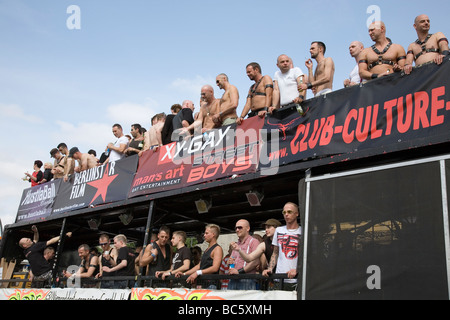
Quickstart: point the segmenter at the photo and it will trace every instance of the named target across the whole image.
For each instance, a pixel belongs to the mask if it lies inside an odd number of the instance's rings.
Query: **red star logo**
[[[97,189],[97,191],[92,200],[90,203],[91,205],[97,197],[100,196],[102,197],[104,203],[106,200],[107,190],[112,181],[119,175],[117,174],[110,176],[107,174],[109,165],[109,162],[106,166],[103,177],[100,179],[87,183],[89,185]]]

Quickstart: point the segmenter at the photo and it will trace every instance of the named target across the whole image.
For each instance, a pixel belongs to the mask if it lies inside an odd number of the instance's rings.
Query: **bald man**
[[[361,83],[361,79],[359,75],[359,73],[358,58],[360,54],[364,49],[364,45],[359,41],[354,41],[350,44],[349,48],[349,52],[351,56],[355,59],[356,63],[355,67],[354,68],[351,72],[349,78],[344,80],[344,87],[347,87],[357,85]]]
[[[393,44],[391,40],[386,37],[386,25],[381,21],[375,21],[369,27],[369,36],[375,43],[372,47],[364,49],[361,53],[359,59],[359,73],[361,78],[367,80],[375,79],[379,77],[388,75],[403,70],[404,64],[405,66],[406,53],[403,47],[398,44]]]
[[[238,252],[243,251],[248,254],[256,250],[260,242],[250,235],[250,223],[246,219],[241,219],[236,222],[235,229],[238,240],[236,245],[237,249],[232,253],[228,264],[233,263],[235,264],[234,268],[229,268],[229,274],[237,274],[256,273],[259,265],[259,259],[256,259],[247,263],[240,255]],[[227,289],[232,290],[249,290],[256,289],[256,279],[231,279]]]
[[[283,54],[277,57],[277,66],[280,70],[275,72],[273,79],[273,84],[272,106],[268,110],[269,113],[276,109],[282,108],[301,103],[306,99],[306,90],[299,92],[298,87],[301,84],[306,82],[305,76],[302,70],[298,67],[293,67],[292,59],[288,56]]]
[[[417,40],[409,45],[404,70],[406,74],[411,74],[413,62],[417,66],[433,61],[439,65],[443,62],[443,58],[449,53],[449,49],[448,40],[442,32],[437,32],[434,34],[430,34],[430,19],[427,15],[423,14],[416,17],[413,26],[416,31],[418,38]]]
[[[201,89],[201,93],[200,110],[198,115],[196,119],[192,124],[187,127],[182,128],[180,135],[186,135],[191,130],[198,130],[200,127],[202,133],[212,129],[218,126],[213,120],[213,116],[220,113],[220,100],[216,99],[214,95],[214,90],[212,86],[208,85],[204,85]]]
[[[213,116],[212,121],[218,126],[223,125],[223,126],[232,124],[236,123],[237,115],[236,111],[239,101],[239,93],[237,87],[229,83],[228,75],[221,73],[216,78],[216,85],[221,89],[225,90],[224,94],[220,100],[219,113]]]

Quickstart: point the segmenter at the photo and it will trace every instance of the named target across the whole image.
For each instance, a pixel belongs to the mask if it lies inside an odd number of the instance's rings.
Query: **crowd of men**
[[[228,254],[224,256],[224,249],[217,243],[220,233],[220,226],[213,224],[206,225],[203,237],[208,246],[198,258],[194,258],[194,250],[186,246],[187,235],[184,231],[171,232],[166,226],[162,226],[145,248],[141,247],[134,251],[127,246],[127,238],[122,234],[115,236],[112,244],[107,234],[100,234],[98,244],[100,250],[85,244],[78,245],[78,253],[80,263],[78,268],[70,270],[65,265],[61,275],[61,283],[70,281],[72,286],[79,280],[78,285],[87,288],[110,288],[121,289],[134,287],[134,280],[123,278],[140,274],[164,280],[168,277],[184,278],[180,285],[197,285],[211,289],[254,290],[259,287],[257,279],[244,277],[221,280],[221,284],[215,280],[199,281],[202,275],[217,274],[261,274],[266,277],[275,273],[288,275],[284,281],[275,280],[275,289],[295,291],[298,277],[297,263],[299,255],[299,246],[302,230],[299,219],[299,209],[295,203],[288,202],[283,207],[282,214],[286,224],[282,226],[278,218],[268,219],[265,223],[265,236],[259,238],[251,232],[250,222],[242,218],[235,223],[236,241],[230,242]],[[32,281],[32,287],[50,286],[53,276],[55,251],[52,246],[61,239],[56,237],[46,241],[39,241],[38,229],[33,225],[34,238],[21,238],[18,245],[24,250],[24,254],[30,265],[30,277]],[[73,234],[69,232],[65,235],[70,238]],[[94,279],[101,279],[100,283]]]
[[[194,114],[194,102],[187,100],[171,107],[171,115],[157,114],[152,119],[152,125],[147,131],[139,124],[132,124],[129,138],[125,136],[121,124],[113,124],[112,131],[117,140],[107,145],[105,151],[99,159],[91,152],[82,153],[77,147],[68,148],[63,142],[49,152],[55,160],[51,170],[52,177],[41,172],[42,161],[35,161],[33,174],[26,173],[26,177],[34,185],[57,178],[68,179],[70,175],[110,161],[116,161],[124,157],[136,154],[140,156],[146,151],[178,140],[180,136],[189,135],[195,132],[204,132],[225,125],[242,123],[246,117],[263,116],[278,109],[301,104],[306,98],[308,89],[317,97],[332,92],[335,66],[332,58],[325,56],[326,46],[323,42],[313,41],[310,48],[311,59],[304,62],[309,72],[305,75],[300,68],[293,65],[292,59],[283,53],[277,60],[278,70],[272,78],[262,74],[261,66],[254,61],[246,66],[247,77],[254,83],[248,91],[247,99],[241,114],[237,115],[239,92],[224,72],[216,76],[216,84],[224,93],[220,99],[216,98],[211,84],[201,87],[200,111]],[[187,275],[186,283],[193,283],[200,275],[219,273],[220,269],[228,274],[261,272],[264,276],[274,272],[287,274],[294,284],[297,272],[293,257],[298,258],[298,243],[301,230],[298,224],[298,206],[288,202],[283,210],[286,225],[283,229],[276,220],[266,223],[266,238],[273,237],[273,242],[266,240],[261,243],[250,235],[250,222],[240,219],[236,224],[237,242],[230,244],[230,253],[224,257],[223,250],[216,242],[221,228],[216,225],[207,225],[203,239],[209,244],[199,263],[191,264],[190,251],[185,249],[186,234],[182,232],[174,232],[171,241],[176,250],[173,256],[169,243],[170,231],[166,228],[161,228],[154,242],[136,256],[128,250],[126,237],[120,234],[114,238],[114,248],[110,247],[109,238],[101,237],[100,244],[104,250],[100,257],[91,256],[88,245],[81,245],[78,251],[82,263],[76,275],[80,277],[100,277],[106,275],[131,275],[136,273],[136,267],[148,267],[146,274],[164,278],[171,275]],[[426,15],[420,15],[415,18],[413,25],[418,37],[406,50],[400,45],[392,42],[386,35],[386,25],[380,21],[373,22],[369,27],[369,35],[374,44],[366,49],[360,41],[353,41],[349,47],[350,56],[357,62],[344,84],[345,88],[402,71],[407,75],[414,71],[413,65],[418,66],[428,63],[440,65],[449,53],[448,40],[442,32],[430,33],[430,18]],[[55,238],[37,246],[37,241],[22,239],[20,244],[31,264],[33,274],[40,280],[48,276],[50,270],[42,251],[59,239]],[[226,283],[230,289],[252,289],[257,284],[249,279],[233,280]],[[124,287],[125,282],[102,282],[105,287]],[[65,276],[70,279],[74,274],[66,272]],[[314,71],[312,58],[317,62]],[[275,228],[268,233],[267,226]],[[292,241],[287,246],[286,241]]]
[[[156,114],[151,120],[151,126],[148,131],[138,123],[131,125],[130,135],[125,135],[120,124],[114,124],[112,131],[117,140],[107,145],[103,154],[98,160],[93,150],[82,154],[76,146],[69,150],[64,142],[49,152],[54,159],[54,164],[46,164],[47,173],[45,178],[40,169],[43,162],[36,160],[33,174],[25,173],[25,180],[31,181],[32,186],[57,178],[63,178],[66,182],[69,175],[112,161],[135,154],[142,156],[143,152],[184,138],[193,134],[205,132],[226,125],[236,123],[240,125],[246,117],[264,117],[278,109],[295,106],[299,112],[303,115],[302,103],[306,98],[309,89],[315,97],[332,92],[335,67],[333,59],[325,56],[326,46],[322,41],[313,41],[310,47],[311,58],[304,63],[308,70],[306,75],[300,68],[294,65],[292,59],[284,53],[277,58],[278,70],[272,79],[269,75],[263,75],[261,66],[254,61],[246,66],[246,73],[249,79],[255,82],[248,91],[246,102],[240,115],[236,114],[240,96],[237,87],[231,84],[227,75],[223,73],[216,76],[216,86],[224,91],[221,98],[216,98],[212,85],[204,85],[201,89],[200,109],[196,114],[194,103],[189,100],[183,101],[182,105],[174,104],[169,115],[162,113]],[[375,21],[368,28],[370,38],[375,43],[366,49],[360,40],[352,42],[349,47],[350,55],[355,59],[356,64],[348,79],[343,80],[345,88],[401,71],[408,75],[413,71],[413,65],[419,66],[431,62],[440,65],[449,53],[448,40],[442,32],[430,33],[430,18],[423,14],[415,18],[413,26],[419,38],[410,44],[407,51],[400,45],[393,42],[388,38],[386,25],[381,21]],[[311,59],[315,59],[316,65],[315,70]]]

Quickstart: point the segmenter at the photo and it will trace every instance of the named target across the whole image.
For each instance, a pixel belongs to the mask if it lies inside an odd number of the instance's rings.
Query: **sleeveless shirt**
[[[203,270],[212,266],[213,264],[213,260],[211,256],[212,251],[219,245],[216,243],[207,250],[204,253],[201,258],[200,266],[200,270]],[[218,273],[218,270],[217,272],[214,273]]]

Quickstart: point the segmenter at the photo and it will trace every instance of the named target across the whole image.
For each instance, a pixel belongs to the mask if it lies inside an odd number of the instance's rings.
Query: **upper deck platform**
[[[255,225],[261,225],[264,221],[277,215],[285,201],[298,201],[298,183],[308,168],[319,173],[375,162],[389,162],[398,157],[413,157],[425,154],[438,154],[446,150],[450,141],[450,93],[448,88],[450,65],[447,57],[442,65],[429,64],[415,69],[411,75],[395,74],[305,101],[302,105],[307,114],[299,115],[295,108],[282,109],[263,119],[257,117],[246,119],[242,125],[227,126],[210,131],[206,137],[201,135],[145,152],[141,158],[134,156],[73,175],[69,182],[55,180],[42,185],[24,190],[17,214],[16,224],[8,225],[9,229],[28,229],[28,225],[42,223],[41,231],[51,230],[60,225],[63,218],[70,218],[69,226],[73,229],[87,228],[90,220],[101,220],[102,230],[125,233],[133,239],[142,239],[147,223],[156,228],[164,223],[172,229],[180,228],[192,234],[201,233],[206,222],[220,225],[225,233],[232,232],[236,219],[247,218]],[[245,193],[256,191],[264,195],[263,206],[250,206]],[[194,201],[207,200],[211,206],[206,214],[199,214]],[[150,205],[152,209],[151,221],[148,222]]]

